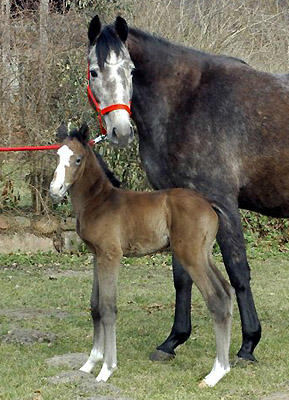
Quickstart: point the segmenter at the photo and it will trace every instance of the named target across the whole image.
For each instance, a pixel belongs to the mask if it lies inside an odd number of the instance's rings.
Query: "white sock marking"
[[[115,365],[114,363],[111,368],[108,368],[107,364],[105,363],[104,363],[99,374],[96,379],[97,382],[106,382],[110,376],[111,376],[113,372],[117,367],[116,363]]]

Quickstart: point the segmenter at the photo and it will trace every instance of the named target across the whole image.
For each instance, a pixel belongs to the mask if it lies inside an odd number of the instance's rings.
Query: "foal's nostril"
[[[61,184],[59,188],[59,190],[62,190],[63,188],[63,184]]]

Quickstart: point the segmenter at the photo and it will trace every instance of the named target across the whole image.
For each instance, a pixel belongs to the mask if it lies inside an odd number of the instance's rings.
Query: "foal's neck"
[[[87,146],[87,154],[84,161],[85,163],[82,173],[70,189],[70,196],[73,208],[77,218],[79,219],[84,212],[91,209],[92,205],[95,209],[102,204],[108,196],[113,186],[106,176],[90,146]]]

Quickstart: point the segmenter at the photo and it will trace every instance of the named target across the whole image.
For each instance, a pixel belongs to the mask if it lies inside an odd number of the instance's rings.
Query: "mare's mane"
[[[104,65],[111,50],[115,52],[117,56],[121,53],[122,43],[115,30],[113,26],[111,25],[107,25],[101,32],[99,37],[97,38],[96,43],[96,54],[98,62],[100,69],[103,69]]]
[[[155,47],[155,54],[158,54],[157,48],[165,46],[168,54],[176,54],[176,52],[187,52],[203,58],[208,58],[223,61],[231,61],[239,62],[243,64],[247,64],[246,62],[238,58],[228,56],[220,54],[212,54],[179,44],[171,42],[164,38],[157,35],[153,35],[147,32],[134,28],[129,28],[129,33],[135,38],[147,43],[152,47]],[[107,25],[102,30],[95,44],[96,54],[99,66],[102,70],[106,61],[110,51],[114,51],[118,56],[121,52],[122,42],[117,34],[113,25]]]

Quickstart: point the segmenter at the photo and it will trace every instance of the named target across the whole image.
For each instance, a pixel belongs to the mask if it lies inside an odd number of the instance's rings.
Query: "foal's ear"
[[[86,123],[83,123],[79,130],[79,134],[82,142],[84,144],[88,143],[90,135],[89,127],[88,126]]]
[[[101,23],[99,18],[97,14],[91,21],[88,30],[88,36],[90,44],[91,45],[93,45],[95,42],[100,33],[101,29]]]
[[[127,40],[128,34],[128,26],[126,20],[119,16],[116,19],[115,24],[115,28],[116,32],[123,43]]]
[[[65,141],[64,140],[68,135],[68,133],[66,125],[63,121],[57,131],[57,135],[56,135],[59,142]]]

